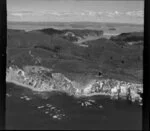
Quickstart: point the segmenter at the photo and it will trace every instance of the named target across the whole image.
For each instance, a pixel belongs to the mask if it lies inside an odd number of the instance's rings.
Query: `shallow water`
[[[127,130],[132,129],[137,130],[142,128],[142,109],[140,106],[124,101],[119,100],[117,101],[111,100],[105,96],[96,96],[84,98],[75,98],[71,96],[67,96],[66,94],[57,92],[46,93],[42,93],[34,92],[29,89],[9,83],[7,83],[6,106],[6,129],[121,129],[125,129]]]

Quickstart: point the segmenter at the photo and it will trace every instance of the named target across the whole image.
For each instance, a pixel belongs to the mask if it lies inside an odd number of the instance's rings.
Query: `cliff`
[[[137,102],[140,104],[142,103],[142,99],[141,95],[143,92],[143,85],[141,84],[134,83],[116,80],[117,79],[108,79],[104,78],[92,79],[83,87],[81,89],[81,85],[75,81],[69,79],[64,75],[60,73],[53,73],[53,70],[39,66],[26,66],[22,69],[20,69],[16,66],[12,66],[7,69],[6,81],[14,83],[31,89],[35,91],[43,92],[48,91],[61,91],[67,93],[68,95],[72,95],[76,97],[83,97],[97,95],[106,95],[113,99],[123,99],[128,100],[133,102]]]

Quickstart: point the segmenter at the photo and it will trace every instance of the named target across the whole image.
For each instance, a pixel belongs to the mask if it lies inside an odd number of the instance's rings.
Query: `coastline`
[[[60,30],[70,29],[71,30],[76,29],[81,30],[88,29],[99,30],[103,30],[107,32],[109,31],[109,26],[111,26],[117,28],[117,30],[121,30],[120,29],[122,30],[116,33],[119,34],[125,32],[141,31],[142,30],[143,32],[144,28],[144,24],[143,23],[139,24],[135,23],[117,23],[109,22],[111,23],[107,22],[23,22],[13,21],[9,21],[7,22],[8,26],[8,29],[12,29],[25,30],[26,32],[31,31],[37,30],[40,29],[48,28],[52,28]],[[77,25],[75,24],[79,25],[81,25],[79,24],[86,26],[84,27],[75,27],[72,25]],[[128,30],[129,31],[125,31],[127,27],[129,27]],[[133,28],[136,27],[138,28]]]
[[[7,70],[7,74],[6,81],[7,83],[11,83],[27,88],[31,89],[32,91],[41,92],[50,92],[55,91],[64,92],[68,94],[78,98],[81,97],[87,97],[99,95],[104,96],[108,96],[112,99],[123,99],[128,100],[128,99],[133,102],[138,101],[140,104],[142,101],[142,99],[138,93],[143,93],[143,89],[142,84],[138,84],[128,83],[121,81],[105,79],[98,80],[94,80],[92,81],[83,88],[85,89],[80,89],[80,87],[75,87],[76,83],[71,81],[63,75],[58,73],[54,74],[52,74],[52,76],[51,80],[47,83],[47,80],[42,81],[34,78],[34,77],[31,78],[30,76],[28,79],[27,73],[22,70],[23,73],[18,72],[21,70],[22,69],[14,69],[11,67]],[[19,73],[20,76],[18,78],[17,74]],[[21,78],[23,79],[19,80],[17,80]],[[22,76],[22,75],[26,75],[27,76]]]

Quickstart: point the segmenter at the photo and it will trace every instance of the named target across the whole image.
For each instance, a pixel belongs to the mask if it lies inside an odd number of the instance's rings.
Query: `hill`
[[[20,68],[24,65],[41,65],[49,68],[53,68],[55,72],[61,72],[72,79],[78,79],[79,76],[88,77],[98,77],[100,72],[104,76],[102,77],[116,78],[121,80],[142,82],[142,76],[143,68],[142,70],[143,65],[142,64],[143,60],[142,55],[143,49],[143,45],[123,45],[118,43],[122,41],[125,42],[128,40],[130,41],[131,37],[128,36],[132,34],[121,34],[115,38],[108,39],[102,38],[95,40],[88,41],[84,43],[87,47],[78,46],[77,44],[74,44],[74,41],[64,37],[66,33],[71,32],[77,37],[83,37],[86,35],[101,35],[102,31],[86,30],[63,30],[47,29],[31,31],[28,32],[8,29],[7,34],[8,34],[7,47],[7,66],[14,64],[18,65]],[[133,40],[137,41],[137,39],[142,41],[142,34],[133,32],[132,35]]]

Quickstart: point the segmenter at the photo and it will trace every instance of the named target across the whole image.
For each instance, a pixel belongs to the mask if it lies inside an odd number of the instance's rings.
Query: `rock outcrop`
[[[87,83],[84,87],[80,88],[80,84],[74,81],[72,81],[60,73],[55,73],[51,72],[54,70],[38,66],[26,66],[22,69],[20,69],[16,66],[12,66],[7,69],[6,81],[21,85],[25,87],[27,87],[35,91],[41,91],[39,92],[50,91],[61,91],[67,93],[68,95],[72,95],[76,97],[83,97],[95,95],[106,95],[113,99],[123,99],[128,100],[134,102],[142,103],[142,100],[141,95],[143,92],[143,85],[141,84],[134,83],[116,80],[114,79],[108,79],[104,78],[94,79]]]

